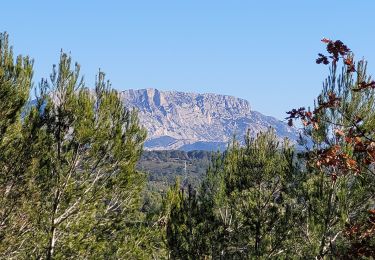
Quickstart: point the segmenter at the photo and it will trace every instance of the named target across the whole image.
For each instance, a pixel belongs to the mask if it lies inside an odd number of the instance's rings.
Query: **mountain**
[[[266,116],[256,111],[251,110],[250,103],[246,100],[226,95],[189,93],[173,91],[160,91],[156,89],[149,89],[133,90],[132,89],[121,92],[121,98],[125,105],[130,109],[134,108],[138,110],[141,124],[147,128],[148,132],[148,138],[145,144],[145,149],[150,150],[158,150],[175,149],[187,151],[194,150],[223,150],[232,139],[234,135],[242,141],[248,129],[253,136],[260,131],[265,131],[268,127],[272,127],[276,130],[276,134],[281,140],[285,137],[295,141],[298,137],[298,133],[297,129],[289,127],[287,124],[273,117]]]

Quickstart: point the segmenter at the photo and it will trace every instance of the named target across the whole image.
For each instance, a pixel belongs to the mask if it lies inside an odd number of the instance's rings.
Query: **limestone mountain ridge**
[[[235,137],[240,141],[244,140],[245,135],[249,130],[251,135],[255,135],[261,131],[265,131],[270,127],[274,128],[277,136],[281,140],[286,137],[294,143],[297,139],[299,134],[297,129],[289,126],[285,123],[273,117],[264,115],[259,112],[252,110],[250,104],[247,100],[231,96],[218,94],[208,93],[203,94],[174,91],[161,91],[152,88],[138,90],[130,89],[119,92],[124,105],[130,109],[137,109],[140,122],[148,130],[148,138],[145,144],[145,150],[166,150],[175,149],[188,151],[193,150],[224,150],[229,142]]]

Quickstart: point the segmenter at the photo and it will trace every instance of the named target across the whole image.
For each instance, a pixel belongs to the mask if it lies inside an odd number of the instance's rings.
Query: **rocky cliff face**
[[[129,108],[135,108],[139,110],[140,122],[148,129],[148,138],[145,144],[145,148],[151,150],[173,149],[188,150],[211,150],[224,149],[229,141],[236,135],[241,141],[247,130],[253,135],[270,127],[274,127],[279,138],[287,137],[295,141],[298,136],[297,129],[291,128],[284,123],[272,117],[265,116],[258,112],[251,110],[249,102],[243,99],[225,95],[188,93],[172,91],[160,91],[156,89],[143,89],[141,90],[128,90],[121,92],[121,97],[125,105]]]

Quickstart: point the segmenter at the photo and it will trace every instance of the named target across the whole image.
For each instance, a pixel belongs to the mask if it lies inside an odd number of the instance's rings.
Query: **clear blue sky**
[[[369,72],[375,72],[375,22],[374,17],[375,1],[323,0],[303,1],[229,0],[180,0],[94,1],[65,0],[61,1],[13,1],[2,1],[0,8],[0,31],[8,31],[16,53],[28,54],[35,59],[35,85],[43,77],[48,76],[54,63],[58,62],[60,48],[71,53],[74,60],[79,62],[88,85],[92,85],[99,67],[105,71],[114,88],[121,90],[132,88],[157,88],[163,90],[175,90],[195,92],[209,92],[232,95],[249,100],[254,110],[283,119],[286,111],[295,107],[310,105],[320,90],[322,82],[327,73],[327,68],[315,64],[316,54],[324,50],[324,45],[319,42],[322,37],[343,40],[360,58],[364,56],[369,60]]]

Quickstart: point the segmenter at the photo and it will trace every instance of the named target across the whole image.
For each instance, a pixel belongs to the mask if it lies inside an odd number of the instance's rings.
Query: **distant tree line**
[[[165,161],[173,159],[180,160],[192,160],[196,159],[210,161],[212,156],[212,152],[208,151],[196,150],[191,151],[169,150],[157,150],[153,151],[143,151],[141,159],[148,160],[152,160]]]

